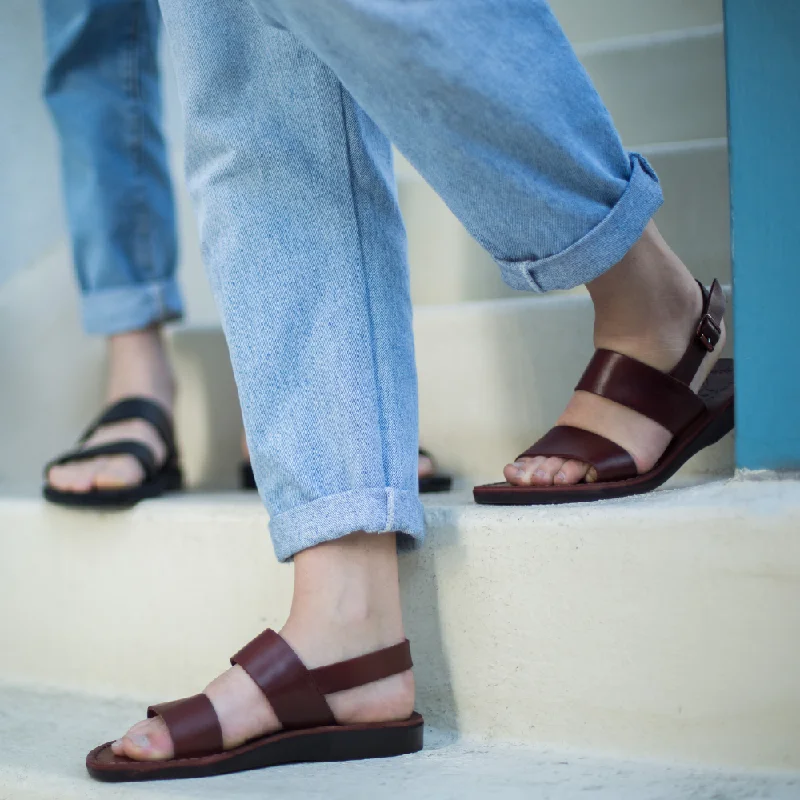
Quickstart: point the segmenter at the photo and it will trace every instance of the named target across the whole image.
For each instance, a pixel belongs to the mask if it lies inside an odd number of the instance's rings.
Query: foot
[[[295,594],[289,619],[280,633],[309,669],[362,655],[398,643],[404,639],[397,584],[395,539],[394,535],[354,534],[344,539],[304,551],[295,557]],[[281,725],[264,695],[241,667],[234,666],[210,683],[204,691],[211,701],[220,720],[225,749],[230,749],[256,737],[280,730]],[[327,700],[337,721],[342,724],[404,720],[412,714],[414,703],[413,673],[409,671],[362,687],[329,695]],[[136,723],[112,748],[115,754],[137,760],[163,760],[173,757],[173,746],[168,730],[160,717]]]
[[[146,397],[157,402],[172,416],[174,389],[173,377],[159,329],[152,328],[145,330],[116,335],[109,339],[109,373],[106,398],[109,405],[127,397]],[[145,476],[139,461],[130,455],[116,455],[52,467],[47,474],[48,484],[57,490],[81,493],[97,489],[116,489],[140,484]],[[142,420],[132,420],[101,427],[82,446],[90,447],[126,439],[142,442],[154,453],[158,466],[166,459],[166,447],[158,432],[148,423]]]
[[[596,348],[616,351],[636,359],[664,372],[669,372],[677,365],[695,333],[702,310],[702,297],[698,286],[685,266],[671,250],[651,222],[642,237],[620,263],[587,286],[595,308],[594,344]],[[671,433],[645,416],[607,399],[587,392],[576,391],[556,425],[579,427],[603,436],[620,445],[631,454],[640,474],[654,468],[672,439]],[[597,478],[594,468],[584,462],[539,456],[531,458],[521,458],[505,467],[504,474],[508,483],[520,486],[547,486],[594,482]],[[690,386],[696,393],[701,387],[720,355],[725,343],[725,325],[717,348],[705,358]]]

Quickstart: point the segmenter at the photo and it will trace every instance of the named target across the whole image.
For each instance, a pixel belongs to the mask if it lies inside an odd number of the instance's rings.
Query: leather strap
[[[335,725],[336,721],[322,693],[316,685],[312,675],[288,644],[277,633],[268,629],[248,644],[231,659],[231,663],[242,667],[263,692],[284,728],[290,730]]]
[[[81,442],[85,441],[100,427],[134,419],[140,419],[150,424],[158,433],[164,443],[169,454],[175,452],[174,426],[171,418],[164,408],[155,401],[144,397],[129,397],[110,406],[90,425],[81,438]]]
[[[354,688],[386,678],[409,670],[413,667],[409,641],[405,640],[399,644],[356,658],[312,670],[311,675],[320,692],[325,695]]]
[[[601,349],[596,351],[576,389],[604,397],[648,417],[676,435],[705,410],[705,404],[686,384],[637,360],[610,350]]]
[[[55,459],[47,464],[45,468],[45,476],[49,471],[51,467],[84,461],[103,456],[126,455],[134,456],[140,464],[145,474],[145,480],[151,480],[155,475],[158,469],[154,455],[148,446],[137,440],[121,440],[97,446],[71,451]]]
[[[726,299],[721,286],[718,281],[714,280],[709,290],[699,284],[703,297],[703,310],[695,333],[684,355],[676,367],[671,371],[670,375],[685,384],[690,385],[702,362],[708,353],[714,351],[721,337],[721,326],[726,307]]]
[[[285,729],[300,729],[337,724],[324,695],[359,687],[407,671],[413,666],[408,640],[372,653],[309,671],[284,639],[272,630],[266,630],[233,657],[230,662],[242,667],[263,692]]]
[[[175,758],[192,758],[222,752],[223,748],[223,738],[220,723],[212,703],[206,695],[200,694],[188,698],[156,705],[148,708],[147,713],[148,718],[159,716],[165,723],[172,739]]]
[[[530,448],[517,458],[525,458],[539,456],[558,457],[580,461],[592,465],[597,473],[598,480],[609,481],[623,480],[634,477],[638,474],[637,466],[630,454],[623,448],[606,438],[583,429],[567,426],[556,426]]]

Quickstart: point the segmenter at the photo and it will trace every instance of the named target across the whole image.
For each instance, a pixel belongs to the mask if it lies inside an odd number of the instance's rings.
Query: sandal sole
[[[393,757],[418,752],[423,748],[424,722],[420,714],[415,713],[405,721],[397,722],[324,727],[298,731],[283,731],[259,738],[231,750],[209,756],[154,762],[139,762],[113,755],[109,743],[100,746],[89,753],[86,760],[87,770],[93,778],[106,782],[123,782],[199,778],[296,763],[333,762]]]

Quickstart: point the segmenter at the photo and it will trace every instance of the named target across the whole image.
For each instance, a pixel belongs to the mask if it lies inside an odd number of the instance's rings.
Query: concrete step
[[[550,427],[562,409],[591,354],[592,311],[587,294],[574,294],[419,307],[414,319],[420,386],[421,439],[443,464],[466,483],[498,479],[507,460],[527,447]],[[74,306],[62,301],[71,294],[71,276],[63,267],[63,251],[35,271],[22,272],[13,278],[14,291],[0,296],[0,358],[6,379],[0,394],[0,486],[33,488],[39,484],[42,464],[72,445],[77,434],[100,409],[103,374],[102,343],[80,334]],[[241,424],[238,400],[222,333],[218,328],[188,326],[175,330],[171,340],[179,389],[176,418],[189,485],[211,489],[234,488],[239,469]],[[732,442],[730,438],[699,455],[684,468],[684,474],[731,473],[733,466]],[[65,316],[51,319],[49,300],[64,305]]]
[[[420,434],[423,445],[432,451],[443,468],[454,473],[465,485],[499,479],[504,465],[548,430],[560,414],[592,353],[592,308],[587,294],[579,294],[418,307],[414,322],[420,393]],[[239,457],[240,412],[223,338],[219,329],[190,328],[174,332],[172,344],[181,392],[178,403],[177,416],[189,482],[192,486],[233,487]],[[733,473],[732,435],[685,464],[679,476]]]
[[[551,0],[550,4],[571,42],[577,45],[622,37],[642,35],[700,27],[722,23],[722,0],[628,0]]]
[[[104,701],[93,696],[29,692],[8,687],[0,689],[0,796],[4,800],[146,800],[215,799],[263,800],[266,796],[290,800],[395,800],[401,796],[429,800],[484,800],[487,796],[504,800],[630,800],[757,798],[764,800],[795,800],[800,789],[798,774],[712,770],[673,764],[609,759],[583,753],[458,738],[427,726],[425,748],[421,754],[393,759],[284,767],[205,780],[143,784],[100,784],[89,779],[83,768],[83,754],[141,716],[141,706],[126,700]]]
[[[403,602],[417,667],[418,706],[432,725],[465,735],[589,749],[611,753],[753,767],[800,768],[800,543],[800,482],[734,480],[614,502],[537,509],[477,507],[457,495],[427,500],[428,545],[401,555]],[[264,627],[280,625],[288,609],[293,568],[275,563],[267,534],[267,519],[256,498],[206,495],[158,500],[119,514],[78,513],[47,506],[35,498],[5,498],[0,505],[0,608],[0,682],[150,701],[187,695],[226,667],[226,657]]]
[[[721,23],[706,27],[606,40],[576,46],[576,51],[608,108],[625,143],[636,148],[655,142],[688,141],[724,137],[726,133],[726,92],[723,29]]]

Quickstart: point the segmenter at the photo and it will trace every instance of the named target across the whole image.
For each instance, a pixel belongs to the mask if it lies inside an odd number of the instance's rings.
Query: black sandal
[[[435,493],[451,491],[452,486],[452,477],[447,475],[437,474],[419,477],[419,493]],[[240,485],[243,490],[253,490],[257,489],[253,470],[250,462],[243,462],[240,466]],[[428,458],[433,464],[433,458],[425,449],[419,449],[419,455]]]
[[[46,500],[63,506],[106,509],[130,507],[142,500],[157,497],[167,492],[181,490],[183,482],[175,441],[173,421],[159,404],[152,400],[140,397],[131,397],[120,401],[106,409],[103,413],[83,434],[77,448],[51,461],[45,468],[45,484],[42,492]],[[51,467],[114,455],[131,455],[141,464],[146,477],[140,484],[116,489],[93,489],[87,492],[76,492],[57,490],[46,481]],[[133,419],[143,419],[156,430],[166,446],[167,454],[163,465],[159,467],[151,449],[139,440],[122,440],[83,449],[80,448],[100,427]]]

